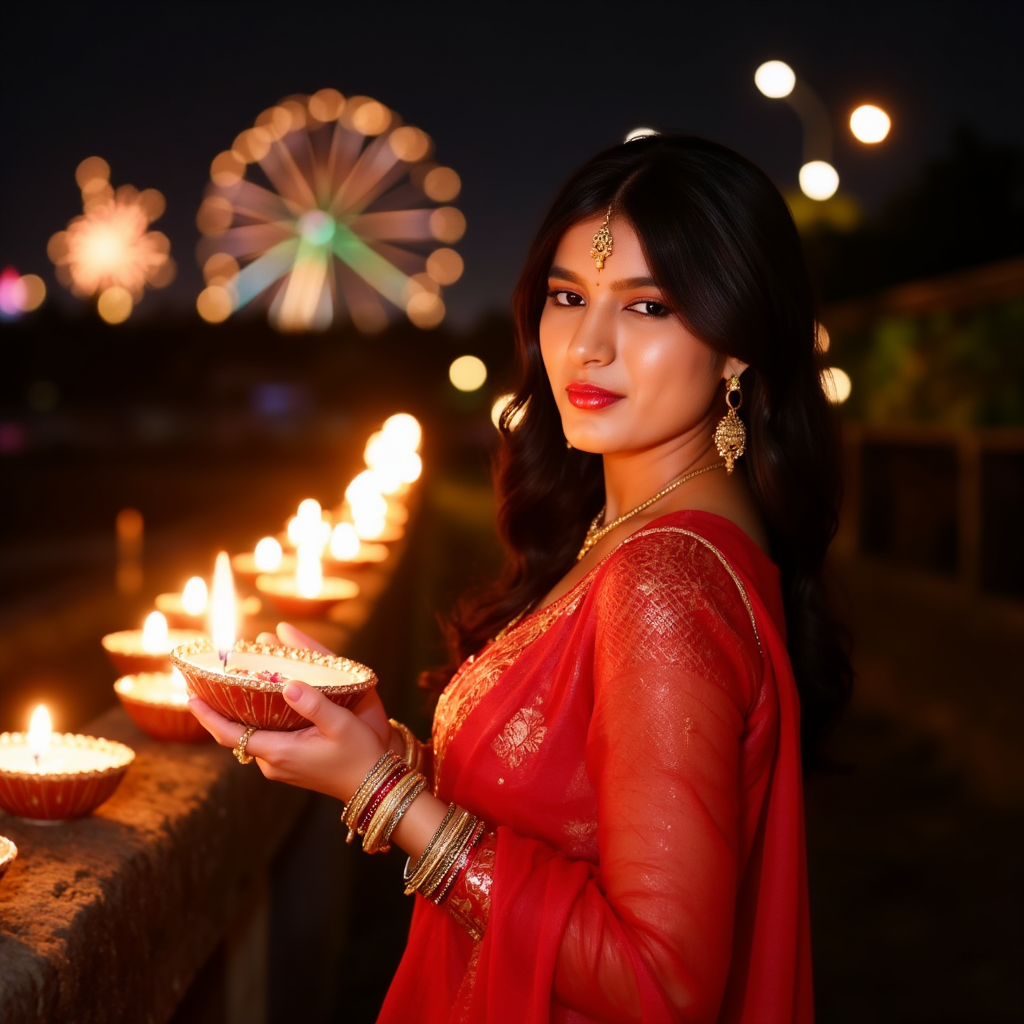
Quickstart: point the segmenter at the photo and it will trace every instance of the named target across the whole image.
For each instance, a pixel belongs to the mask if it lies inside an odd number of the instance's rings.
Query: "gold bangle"
[[[384,753],[367,774],[364,779],[342,811],[341,820],[348,828],[347,843],[351,843],[358,832],[358,823],[378,788],[398,766],[404,767],[404,762],[389,750]]]
[[[483,822],[478,820],[476,825],[460,852],[453,867],[444,881],[440,892],[433,897],[433,902],[437,905],[442,904],[447,897],[467,865],[472,852],[480,842],[486,831],[486,826]]]
[[[390,724],[402,737],[404,748],[402,756],[404,761],[417,771],[421,771],[423,759],[423,746],[409,727],[394,719],[389,719]]]
[[[385,852],[389,849],[388,840],[397,821],[391,822],[411,791],[416,789],[417,793],[425,787],[426,781],[424,777],[414,772],[410,772],[395,784],[393,788],[384,798],[373,814],[365,830],[363,840],[363,850],[368,853]]]
[[[433,849],[444,833],[456,812],[457,808],[455,804],[451,802],[443,819],[429,842],[415,864],[410,867],[411,858],[407,859],[406,867],[403,873],[403,880],[406,884],[405,895],[412,895],[416,890],[416,886],[412,884],[424,864],[431,855]]]
[[[465,842],[467,835],[475,826],[477,820],[471,813],[460,808],[460,812],[449,824],[426,860],[419,862],[408,885],[429,898],[440,885]]]
[[[405,798],[395,811],[381,840],[384,845],[390,846],[390,839],[401,819],[415,800],[428,786],[425,776],[420,775],[416,786]]]
[[[468,812],[465,812],[449,841],[443,850],[439,850],[434,866],[419,888],[426,898],[433,898],[456,862],[471,833],[475,830],[478,820]]]

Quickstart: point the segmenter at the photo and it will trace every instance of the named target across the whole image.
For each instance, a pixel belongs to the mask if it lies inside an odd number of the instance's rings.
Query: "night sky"
[[[98,153],[112,164],[112,183],[158,188],[167,196],[168,210],[154,226],[169,235],[180,276],[167,291],[146,296],[136,316],[156,315],[169,304],[190,309],[203,282],[193,253],[199,237],[194,220],[213,158],[262,110],[291,93],[310,93],[326,86],[379,99],[434,137],[437,160],[455,167],[464,181],[458,204],[468,218],[468,233],[458,247],[468,263],[464,278],[445,293],[452,324],[466,327],[488,310],[505,307],[532,233],[558,185],[579,162],[640,124],[704,135],[733,146],[763,166],[783,189],[794,188],[800,160],[800,128],[793,110],[756,92],[752,72],[764,59],[785,59],[822,98],[832,117],[841,189],[870,211],[947,149],[955,125],[970,125],[986,140],[1024,146],[1024,76],[1021,71],[1022,5],[1012,2],[897,3],[535,3],[215,4],[23,4],[5,15],[2,57],[4,151],[0,216],[0,263],[43,275],[52,295],[61,292],[46,254],[47,239],[82,209],[73,171],[81,158]],[[893,134],[879,147],[862,147],[848,134],[847,115],[859,102],[877,102],[893,115]]]

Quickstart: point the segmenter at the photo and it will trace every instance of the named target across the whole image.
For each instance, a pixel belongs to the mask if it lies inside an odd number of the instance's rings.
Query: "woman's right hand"
[[[392,729],[386,712],[375,687],[370,687],[358,704],[351,709],[354,714],[374,731],[384,746],[402,755],[404,746],[401,736]],[[310,636],[289,623],[283,622],[278,624],[276,633],[264,632],[257,637],[258,642],[311,650],[326,654],[334,653]]]

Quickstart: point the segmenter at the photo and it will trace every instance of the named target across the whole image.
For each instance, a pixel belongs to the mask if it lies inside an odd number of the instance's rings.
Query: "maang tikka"
[[[742,396],[739,376],[733,374],[727,383],[725,397],[728,410],[719,422],[715,431],[714,438],[718,453],[725,461],[727,473],[732,474],[735,460],[744,454],[746,442],[746,432],[744,424],[736,412],[742,406]]]
[[[597,270],[601,271],[607,258],[613,253],[613,240],[609,225],[612,209],[610,205],[603,223],[593,238],[593,245],[590,251],[590,255],[595,261]]]

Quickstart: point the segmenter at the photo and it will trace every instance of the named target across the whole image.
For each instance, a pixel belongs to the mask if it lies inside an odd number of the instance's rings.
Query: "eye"
[[[670,315],[670,309],[662,303],[652,300],[641,300],[631,304],[626,308],[647,317],[660,318]]]
[[[554,289],[548,292],[549,297],[555,305],[570,307],[580,307],[585,305],[583,297],[577,293],[566,289]]]

